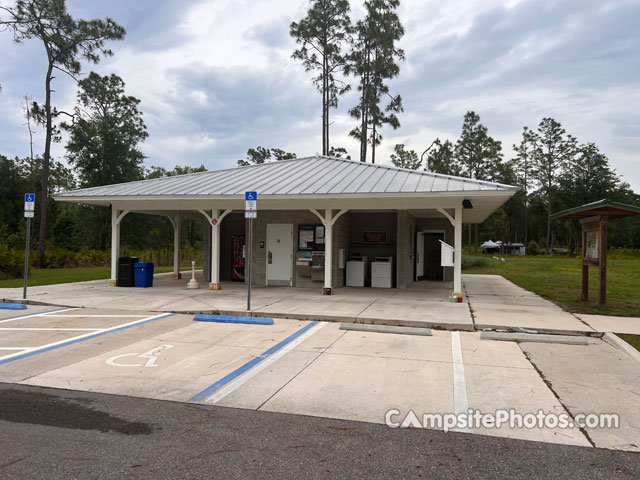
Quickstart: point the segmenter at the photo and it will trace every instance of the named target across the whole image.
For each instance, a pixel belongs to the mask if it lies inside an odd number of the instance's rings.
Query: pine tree
[[[561,124],[552,118],[543,118],[538,127],[538,132],[535,137],[536,141],[533,153],[533,162],[532,175],[539,183],[541,187],[540,192],[547,206],[546,254],[548,254],[551,248],[552,239],[551,220],[551,214],[554,207],[555,195],[560,175],[566,165],[574,156],[576,152],[576,139],[570,135],[567,135]]]
[[[58,114],[52,106],[52,84],[54,69],[69,75],[75,79],[80,72],[82,59],[95,64],[99,62],[101,56],[109,56],[113,53],[103,45],[108,40],[119,40],[125,37],[125,29],[110,19],[75,20],[67,12],[65,0],[18,0],[13,8],[0,7],[8,16],[0,21],[0,29],[7,29],[13,33],[14,41],[19,44],[28,39],[37,38],[43,43],[47,58],[47,68],[45,78],[45,104],[41,107],[35,105],[34,112],[45,126],[46,133],[42,169],[42,185],[39,238],[36,266],[41,267],[43,263],[46,238],[50,166],[51,160],[50,154],[51,144],[55,139],[56,129],[52,119]]]
[[[396,43],[404,35],[404,30],[396,11],[400,0],[366,0],[364,4],[366,11],[366,17],[355,25],[355,38],[352,50],[348,56],[347,72],[359,78],[358,90],[360,94],[358,104],[349,111],[350,115],[359,121],[359,125],[351,131],[350,135],[360,141],[360,161],[367,162],[367,145],[371,145],[372,163],[375,163],[375,152],[382,139],[379,129],[388,123],[395,130],[401,125],[396,114],[403,111],[401,95],[391,95],[386,81],[399,75],[400,68],[397,62],[405,58],[403,50],[397,47]],[[388,103],[381,107],[383,100]]]
[[[528,244],[528,195],[532,181],[531,175],[533,155],[533,150],[535,146],[536,137],[535,132],[530,131],[526,125],[523,129],[522,139],[519,145],[513,145],[513,149],[517,155],[513,162],[514,170],[517,176],[518,182],[524,193],[524,242],[525,248]]]
[[[348,0],[312,0],[306,17],[299,22],[293,22],[290,27],[290,35],[302,46],[293,52],[292,58],[303,62],[306,71],[317,72],[317,76],[313,77],[313,82],[322,96],[322,155],[328,155],[330,149],[329,132],[329,108],[338,106],[338,97],[350,89],[348,84],[336,77],[345,68],[345,60],[342,50],[349,41],[352,28],[349,16],[350,6]]]

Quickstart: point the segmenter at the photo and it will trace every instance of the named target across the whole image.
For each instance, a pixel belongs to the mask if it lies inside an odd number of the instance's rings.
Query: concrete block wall
[[[258,211],[258,218],[253,221],[253,260],[252,285],[264,286],[266,282],[267,224],[293,224],[293,251],[292,272],[293,286],[302,287],[313,287],[321,289],[325,281],[314,281],[309,277],[299,275],[297,270],[296,259],[305,255],[306,251],[298,251],[298,225],[321,225],[322,223],[318,217],[309,211]],[[347,248],[348,244],[349,219],[348,214],[344,214],[334,225],[333,272],[333,287],[339,287],[344,286],[344,270],[338,269],[338,248]],[[248,219],[246,223],[247,239],[248,237]],[[260,242],[264,242],[264,248],[260,248]]]
[[[414,279],[415,245],[416,219],[406,211],[399,211],[397,214],[397,244],[396,267],[397,288],[406,288],[410,286]]]

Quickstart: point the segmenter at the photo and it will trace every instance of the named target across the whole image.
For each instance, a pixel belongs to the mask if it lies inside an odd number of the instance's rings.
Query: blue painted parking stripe
[[[267,350],[259,356],[254,358],[237,369],[203,390],[189,399],[188,402],[198,402],[207,398],[222,387],[252,368],[294,340],[319,323],[318,321],[312,321],[307,325]]]
[[[35,355],[64,347],[103,336],[112,333],[124,330],[155,321],[170,317],[175,315],[174,313],[170,313],[161,316],[155,317],[135,323],[130,324],[96,333],[91,335],[73,339],[56,345],[52,345],[47,347],[30,351],[20,355],[2,360],[0,360],[0,365],[12,362],[18,360],[30,357]]]
[[[55,312],[70,310],[70,308],[60,308],[58,309],[57,309],[46,311],[26,314],[12,317],[4,318],[0,318],[0,323],[11,320],[14,320],[26,317],[34,317]]]

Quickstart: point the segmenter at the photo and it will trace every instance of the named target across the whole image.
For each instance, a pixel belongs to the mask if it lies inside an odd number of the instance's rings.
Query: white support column
[[[222,214],[220,209],[211,209],[211,216],[204,210],[199,209],[199,212],[206,218],[212,230],[211,255],[211,281],[209,285],[209,290],[221,290],[222,286],[220,280],[220,232],[222,220],[232,211],[230,210],[225,210]]]
[[[169,217],[174,228],[174,247],[173,270],[172,279],[176,280],[181,279],[180,267],[181,263],[180,251],[181,235],[181,221],[180,214],[181,213],[177,212],[174,218]]]
[[[324,282],[323,295],[332,295],[333,293],[332,275],[333,267],[333,228],[334,222],[332,218],[332,209],[326,209],[325,212],[324,222],[325,230],[325,259]]]
[[[332,209],[326,209],[323,217],[317,210],[313,209],[310,211],[315,214],[322,222],[325,228],[325,258],[324,281],[323,295],[333,295],[333,280],[332,276],[333,260],[333,227],[335,223],[347,210],[345,209],[341,210],[332,216]]]
[[[109,282],[109,286],[116,286],[117,280],[118,259],[120,250],[120,222],[129,212],[129,210],[120,211],[112,205],[112,220],[111,224],[112,229],[111,250],[111,277]]]
[[[220,231],[221,227],[220,216],[220,209],[212,209],[212,219],[211,223],[212,233],[212,240],[211,245],[212,249],[211,256],[211,281],[209,285],[209,290],[221,290],[220,273]]]
[[[461,271],[462,257],[462,206],[455,207],[454,230],[454,293],[462,293]]]

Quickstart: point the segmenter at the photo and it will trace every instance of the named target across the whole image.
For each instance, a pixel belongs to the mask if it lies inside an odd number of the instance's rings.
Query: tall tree
[[[296,158],[296,154],[276,148],[267,148],[260,146],[248,149],[246,156],[246,159],[240,159],[236,162],[238,166],[246,166],[265,163],[270,161],[273,156],[276,161]]]
[[[489,136],[487,127],[480,123],[480,116],[473,111],[468,111],[464,117],[461,135],[455,146],[455,155],[461,174],[473,179],[484,180],[489,180],[496,175],[496,171],[499,166],[502,157],[501,142],[496,140]],[[469,254],[472,250],[471,229],[469,226]],[[475,223],[475,244],[478,245],[478,227]]]
[[[425,170],[434,173],[459,176],[460,174],[460,169],[455,158],[455,151],[454,146],[450,140],[445,140],[443,143],[438,137],[433,143],[431,148],[426,152],[427,156],[425,164]]]
[[[36,266],[42,266],[45,248],[48,204],[48,188],[50,169],[50,151],[54,133],[53,118],[55,114],[51,100],[54,69],[68,74],[75,79],[80,72],[82,59],[92,63],[98,63],[101,56],[109,56],[113,53],[104,46],[106,40],[119,40],[125,37],[125,29],[109,18],[104,19],[76,20],[67,12],[65,0],[18,0],[14,7],[0,7],[8,15],[0,20],[0,27],[12,31],[15,43],[21,43],[26,40],[36,38],[42,42],[47,56],[47,68],[45,76],[45,97],[44,106],[40,108],[46,131],[43,157],[40,226]]]
[[[375,151],[382,139],[378,129],[387,124],[396,129],[401,125],[396,114],[403,111],[402,101],[400,95],[391,96],[387,81],[398,76],[400,69],[397,61],[404,60],[404,51],[397,47],[397,43],[404,34],[404,30],[396,11],[400,0],[366,0],[364,4],[366,12],[365,18],[357,22],[355,29],[355,38],[352,49],[348,56],[348,63],[345,71],[358,77],[359,103],[349,111],[350,115],[359,121],[359,125],[351,131],[350,135],[360,141],[360,162],[367,162],[367,145],[371,145],[372,163],[375,163]],[[387,102],[385,106],[381,106],[383,99]]]
[[[330,150],[329,151],[328,156],[336,158],[342,158],[351,159],[351,157],[348,153],[346,149],[343,147],[337,147],[331,146]]]
[[[522,189],[524,194],[524,243],[526,249],[528,245],[528,195],[531,185],[532,180],[531,175],[533,151],[535,147],[536,135],[526,125],[523,130],[521,143],[517,145],[513,144],[513,149],[516,154],[513,165],[517,181]]]
[[[409,169],[415,170],[419,169],[422,163],[417,153],[413,150],[406,150],[404,144],[396,144],[394,148],[394,154],[391,154],[391,162],[394,166]]]
[[[144,172],[142,165],[145,157],[138,146],[149,136],[139,108],[140,99],[125,94],[125,85],[122,79],[115,74],[101,76],[92,71],[87,77],[78,83],[77,105],[74,110],[73,123],[62,123],[61,127],[68,131],[70,135],[66,146],[68,162],[76,169],[82,187],[99,186],[126,182],[143,178]]]
[[[311,5],[305,18],[298,22],[293,22],[290,27],[290,35],[302,46],[294,51],[292,57],[303,62],[306,71],[318,72],[313,81],[322,96],[322,155],[328,155],[330,149],[329,132],[329,111],[331,107],[337,108],[338,102],[338,97],[350,89],[348,84],[337,78],[344,68],[345,60],[343,53],[343,48],[349,41],[352,27],[349,15],[350,7],[348,0],[311,0]]]
[[[551,216],[554,204],[554,197],[560,175],[568,161],[575,155],[577,142],[575,138],[567,134],[561,124],[554,119],[547,117],[540,122],[536,136],[536,141],[533,153],[533,161],[532,176],[539,182],[541,189],[541,194],[545,201],[547,210],[546,254],[550,251],[552,241]]]

